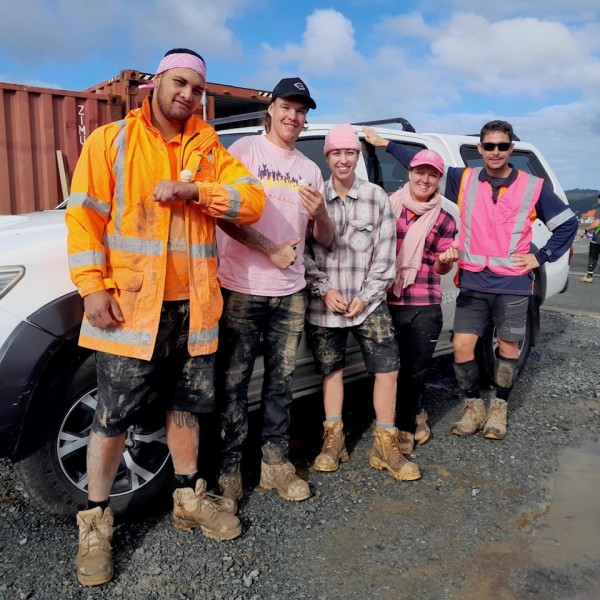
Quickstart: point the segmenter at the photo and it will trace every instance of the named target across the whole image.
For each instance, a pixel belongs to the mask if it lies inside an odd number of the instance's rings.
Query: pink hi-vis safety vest
[[[516,179],[510,186],[503,188],[495,204],[492,198],[492,187],[488,181],[479,182],[480,168],[467,168],[462,177],[458,201],[461,219],[459,238],[459,267],[476,273],[487,267],[493,272],[500,275],[515,276],[527,273],[530,269],[522,266],[517,267],[512,264],[510,256],[515,253],[523,254],[529,253],[532,236],[532,223],[535,218],[535,205],[541,193],[543,180],[519,170]]]

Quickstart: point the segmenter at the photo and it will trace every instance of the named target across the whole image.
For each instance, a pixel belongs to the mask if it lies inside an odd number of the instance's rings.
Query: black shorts
[[[460,333],[475,334],[481,337],[490,323],[494,325],[497,331],[497,337],[508,342],[520,341],[525,338],[529,296],[485,293],[469,290],[461,290],[457,298],[454,325],[454,333]]]

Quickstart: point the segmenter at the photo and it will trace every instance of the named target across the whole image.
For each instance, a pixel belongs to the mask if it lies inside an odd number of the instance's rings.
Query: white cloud
[[[432,38],[437,34],[437,28],[427,24],[422,13],[414,12],[408,14],[388,17],[384,17],[373,29],[375,33],[390,36],[399,36],[422,37],[427,39]]]
[[[192,48],[215,59],[233,59],[242,56],[242,45],[226,22],[255,3],[250,0],[220,0],[216,3],[200,2],[193,0],[146,0],[83,2],[76,0],[60,0],[54,3],[43,0],[22,0],[4,11],[0,24],[0,50],[4,55],[21,64],[38,64],[46,59],[74,64],[82,61],[89,56],[133,62],[137,65],[151,56],[160,56],[169,48],[183,46]],[[123,47],[127,48],[127,55],[123,56]],[[119,43],[126,38],[127,44]]]
[[[350,20],[336,10],[330,9],[318,9],[307,17],[306,25],[301,44],[288,43],[280,47],[263,44],[262,49],[263,53],[262,60],[268,70],[281,72],[283,68],[291,66],[303,74],[313,76],[322,76],[335,75],[342,78],[351,76],[356,66],[356,62],[362,60],[355,48],[354,28]]]
[[[224,60],[240,59],[243,54],[243,49],[240,41],[227,23],[244,6],[252,4],[250,0],[219,0],[215,2],[199,2],[195,0],[179,0],[175,2],[168,0],[154,0],[149,12],[146,7],[140,11],[139,19],[132,31],[135,46],[147,50],[158,47],[165,50],[174,47],[187,47],[196,50],[206,58],[210,66],[210,58]]]
[[[442,28],[431,49],[436,62],[442,67],[463,77],[465,86],[470,90],[491,95],[528,95],[537,96],[548,90],[564,90],[578,87],[596,89],[600,86],[600,60],[594,57],[585,43],[588,36],[569,29],[563,23],[543,21],[533,18],[518,18],[491,23],[481,16],[469,14],[455,16]]]
[[[418,0],[416,9],[431,16],[442,15],[448,15],[452,13],[484,13],[488,19],[495,20],[531,14],[542,17],[546,20],[554,20],[571,23],[583,23],[596,20],[598,16],[598,5],[597,0],[546,0],[538,0],[526,2],[522,0],[504,0],[500,2],[483,2],[479,0],[434,0]]]
[[[565,105],[548,106],[533,113],[513,118],[513,125],[520,136],[538,146],[554,170],[559,174],[559,178],[564,188],[588,187],[585,182],[591,182],[590,187],[598,187],[598,139],[600,132],[600,100],[588,99]]]

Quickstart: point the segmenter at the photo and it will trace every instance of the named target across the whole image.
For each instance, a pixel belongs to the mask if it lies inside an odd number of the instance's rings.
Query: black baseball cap
[[[284,78],[274,87],[272,94],[272,102],[278,97],[288,98],[289,97],[296,97],[307,106],[312,109],[316,109],[316,103],[311,97],[307,85],[299,78]]]

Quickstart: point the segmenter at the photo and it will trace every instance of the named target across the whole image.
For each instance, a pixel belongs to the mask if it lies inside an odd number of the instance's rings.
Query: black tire
[[[15,470],[32,500],[42,509],[58,516],[71,515],[85,506],[87,495],[86,453],[88,437],[96,403],[96,376],[93,355],[74,364],[41,388],[37,394],[24,428],[20,452],[15,460]],[[116,514],[129,514],[155,508],[164,502],[171,488],[172,467],[164,433],[164,413],[156,409],[145,411],[144,417],[127,432],[127,445],[111,493],[110,506]]]
[[[497,349],[496,332],[495,328],[490,327],[483,335],[478,342],[476,349],[476,359],[478,363],[480,371],[480,380],[483,387],[488,386],[495,386],[495,377],[497,357]],[[532,315],[530,310],[527,317],[525,337],[519,344],[519,353],[517,367],[518,371],[517,376],[523,372],[533,344],[533,334]]]

